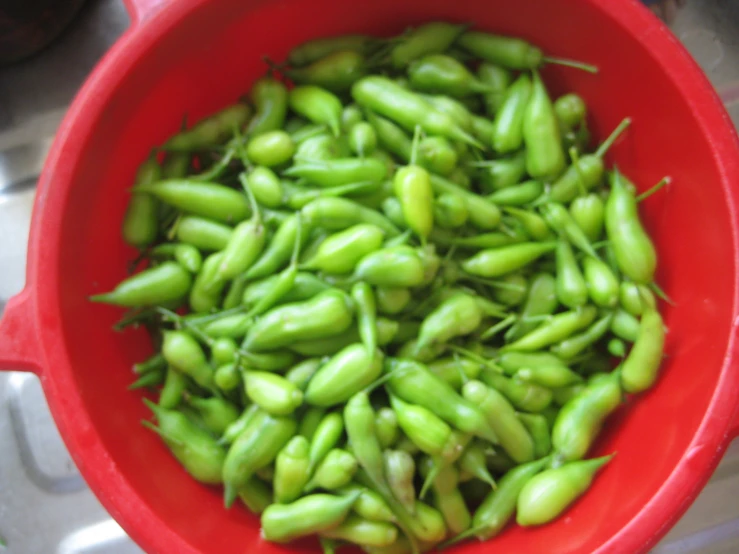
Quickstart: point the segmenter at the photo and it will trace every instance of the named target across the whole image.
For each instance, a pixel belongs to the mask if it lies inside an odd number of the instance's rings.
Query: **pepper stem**
[[[637,202],[641,202],[665,186],[670,184],[672,181],[671,177],[665,176],[656,184],[646,191],[637,196],[636,199]]]
[[[515,323],[518,317],[515,314],[511,314],[506,318],[494,325],[484,332],[480,338],[484,341],[491,338],[504,329]]]
[[[573,167],[578,176],[577,183],[578,190],[580,196],[587,196],[587,191],[584,184],[585,180],[581,169],[579,165],[580,159],[579,155],[578,150],[574,145],[569,150],[569,154],[571,158]]]
[[[615,142],[622,132],[627,129],[630,125],[632,121],[630,117],[625,117],[621,122],[612,132],[606,139],[599,147],[595,153],[595,156],[602,158],[605,154]]]
[[[592,74],[596,74],[600,71],[597,66],[583,62],[562,58],[547,56],[543,56],[543,62],[546,63],[558,65],[575,68]]]
[[[252,212],[252,218],[256,223],[261,223],[261,215],[260,211],[259,206],[250,188],[248,178],[245,172],[241,172],[239,175],[239,179],[246,194],[249,200],[250,205]]]
[[[197,327],[183,317],[168,309],[158,306],[154,309],[167,320],[174,323],[179,328],[184,328],[191,332],[196,338],[205,344],[210,347],[214,342],[212,338],[207,335]]]
[[[181,441],[172,437],[165,432],[159,427],[154,424],[150,421],[146,420],[142,420],[141,423],[144,427],[153,431],[166,440],[170,442],[179,446],[184,446],[184,443]]]
[[[653,282],[648,285],[651,290],[661,299],[673,306],[677,304],[662,290],[656,282]]]

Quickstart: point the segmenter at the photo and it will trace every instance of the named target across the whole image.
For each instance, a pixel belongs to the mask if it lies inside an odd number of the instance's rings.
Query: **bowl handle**
[[[157,12],[168,4],[173,0],[123,0],[125,6],[131,18],[132,25],[143,22],[152,17]]]
[[[0,321],[0,371],[29,371],[37,374],[41,373],[41,347],[33,317],[34,312],[33,307],[35,300],[28,287],[19,294],[11,298],[5,307],[5,311]]]

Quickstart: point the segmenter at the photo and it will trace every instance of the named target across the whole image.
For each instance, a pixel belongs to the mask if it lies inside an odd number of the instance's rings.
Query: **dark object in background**
[[[40,50],[57,37],[71,21],[85,0],[0,0],[0,65],[21,60]]]

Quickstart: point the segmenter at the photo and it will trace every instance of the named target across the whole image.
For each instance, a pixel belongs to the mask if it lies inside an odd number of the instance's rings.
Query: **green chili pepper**
[[[315,469],[331,450],[336,446],[344,431],[344,427],[343,420],[340,413],[334,412],[324,415],[310,438],[310,447],[308,456],[309,460],[308,473],[312,475]]]
[[[376,76],[367,76],[356,82],[352,88],[352,97],[358,104],[392,120],[400,125],[408,131],[414,131],[417,124],[429,135],[436,135],[468,143],[476,147],[481,146],[475,139],[459,127],[450,116],[434,108],[429,102],[410,91],[405,89],[386,77]]]
[[[383,498],[397,518],[398,525],[410,540],[413,553],[418,551],[415,533],[423,531],[423,527],[397,501],[391,493],[384,474],[384,465],[381,447],[375,432],[375,415],[366,392],[361,392],[354,395],[347,403],[344,408],[344,419],[347,433],[354,454],[360,466],[366,473],[367,479],[372,486]]]
[[[417,250],[407,246],[396,246],[398,247],[385,248],[366,255],[357,264],[354,274],[354,278],[375,286],[406,287],[420,286],[426,278],[422,259]]]
[[[352,311],[348,297],[343,293],[335,289],[329,289],[306,301],[287,304],[273,309],[256,321],[254,325],[250,328],[243,345],[246,350],[253,351],[274,349],[290,345],[295,340],[317,339],[337,334],[349,327],[352,320]]]
[[[413,458],[409,453],[399,450],[386,450],[383,455],[386,478],[391,491],[397,500],[411,513],[415,512],[416,493],[413,481],[415,476],[416,467]]]
[[[346,520],[337,526],[325,531],[321,531],[321,536],[361,545],[364,547],[381,547],[393,545],[396,542],[398,534],[395,526],[387,522],[375,521],[367,520],[355,515],[349,515]]]
[[[253,514],[261,514],[267,507],[273,503],[273,493],[267,485],[257,478],[252,478],[249,482],[240,489],[238,494],[239,498]]]
[[[376,415],[376,420],[375,425],[377,437],[383,448],[388,448],[394,445],[397,441],[399,437],[399,430],[397,418],[394,411],[388,407],[384,407],[379,409]]]
[[[475,331],[480,325],[485,314],[479,298],[463,293],[458,293],[451,296],[443,302],[429,315],[424,320],[420,329],[416,350],[419,351],[428,346],[446,342],[454,337],[467,335]]]
[[[341,120],[343,133],[349,133],[354,126],[364,120],[364,115],[361,109],[357,105],[352,103],[344,107]]]
[[[325,89],[314,85],[302,85],[293,88],[288,94],[289,107],[296,113],[317,124],[327,125],[335,136],[339,135],[340,131],[341,115],[343,107],[339,98],[332,93]]]
[[[627,312],[633,316],[641,316],[647,309],[656,309],[656,302],[653,294],[647,286],[641,285],[627,281],[621,281],[619,288],[619,298],[620,306]]]
[[[309,407],[303,414],[299,425],[298,434],[311,441],[326,414],[326,409],[315,407]]]
[[[214,280],[216,284],[227,281],[248,270],[258,258],[263,249],[265,241],[265,229],[253,195],[249,189],[245,174],[241,174],[242,182],[249,194],[249,198],[253,208],[253,214],[250,219],[237,225],[228,243],[222,252],[220,263]]]
[[[462,262],[462,268],[470,274],[483,277],[498,277],[522,268],[534,261],[543,255],[554,250],[557,244],[556,242],[529,242],[482,250],[472,257]]]
[[[154,242],[158,233],[158,201],[151,195],[144,193],[133,193],[128,203],[121,227],[121,235],[126,243],[137,248],[143,248]],[[156,182],[161,177],[161,168],[154,156],[149,156],[139,167],[134,181],[135,185],[148,185]]]
[[[594,242],[599,241],[603,233],[605,205],[600,195],[592,193],[585,196],[579,196],[572,201],[569,208],[572,218],[577,224],[583,232],[590,242]]]
[[[225,392],[230,392],[238,388],[241,384],[241,378],[238,367],[235,363],[227,363],[217,367],[214,373],[214,381],[216,386],[221,390]]]
[[[146,427],[153,430],[159,434],[175,457],[191,476],[202,483],[211,484],[218,484],[222,482],[221,473],[226,455],[225,451],[218,444],[211,434],[191,422],[185,415],[180,412],[163,408],[144,398],[144,403],[148,406],[157,418],[158,427],[147,421],[142,422]]]
[[[448,531],[456,535],[469,528],[472,517],[463,497],[458,488],[459,480],[459,471],[453,466],[445,466],[437,475],[433,482],[434,503],[442,515]],[[429,458],[421,466],[423,475],[428,475],[433,469],[433,464]]]
[[[570,93],[559,97],[554,103],[555,112],[560,122],[565,130],[570,130],[581,124],[587,118],[587,105],[582,97],[574,93]]]
[[[359,51],[348,49],[335,51],[305,66],[284,71],[285,75],[297,84],[304,85],[314,85],[338,93],[346,91],[350,88],[352,84],[366,73],[366,64],[364,55]]]
[[[187,399],[188,405],[194,407],[200,415],[207,428],[216,435],[221,436],[229,426],[239,418],[239,411],[235,405],[227,400],[218,397],[202,398],[191,396]]]
[[[622,365],[621,372],[621,381],[624,391],[631,393],[638,393],[649,389],[656,381],[663,353],[665,334],[664,324],[661,316],[656,309],[648,309],[642,316],[639,327],[639,332],[632,348]]]
[[[166,382],[167,372],[162,369],[156,369],[140,376],[128,387],[128,390],[136,390],[142,388],[150,388],[159,386]]]
[[[209,312],[215,309],[220,303],[221,294],[227,283],[225,280],[218,278],[218,271],[223,257],[221,252],[217,252],[212,254],[206,258],[190,289],[189,302],[191,309],[195,312]]]
[[[389,361],[390,376],[388,384],[393,393],[407,402],[415,403],[435,412],[441,418],[447,421],[463,432],[473,434],[490,441],[495,442],[496,436],[489,423],[477,407],[458,394],[451,386],[428,370],[423,364],[409,360],[394,359]]]
[[[507,69],[500,66],[485,62],[478,65],[477,74],[479,80],[487,86],[489,90],[484,94],[485,110],[489,117],[494,117],[501,108],[504,102],[506,92],[513,79],[511,72]]]
[[[594,154],[580,157],[574,160],[572,165],[553,183],[548,198],[556,202],[570,202],[580,193],[593,188],[601,181],[605,169],[603,157],[620,135],[631,123],[630,119],[626,117],[614,130],[609,137],[605,140]]]
[[[629,182],[616,168],[609,176],[609,182],[611,186],[610,194],[606,203],[605,218],[606,231],[615,255],[619,270],[630,279],[638,284],[648,284],[653,281],[657,260],[655,248],[649,236],[642,226],[637,209],[637,202]]]
[[[282,130],[264,131],[250,140],[246,148],[246,155],[249,161],[254,164],[269,167],[273,167],[281,165],[289,161],[295,153],[296,146],[289,134]]]
[[[287,110],[287,100],[288,94],[287,87],[281,82],[270,76],[266,76],[257,80],[253,85],[250,94],[253,103],[256,109],[254,116],[246,127],[246,134],[253,136],[265,132],[280,129],[284,126]]]
[[[619,372],[615,371],[611,374],[607,374],[604,379],[588,383],[585,388],[565,404],[557,416],[552,429],[552,442],[556,455],[556,459],[563,462],[567,462],[584,458],[599,433],[606,418],[621,405],[622,397]]]
[[[506,345],[503,350],[508,351],[514,350],[533,352],[552,344],[563,340],[575,332],[589,325],[595,318],[597,311],[593,306],[585,306],[574,310],[557,314],[553,316],[547,321],[514,342]]]
[[[224,495],[225,506],[230,507],[237,495],[237,491],[247,483],[258,469],[265,467],[273,462],[280,451],[295,434],[297,427],[297,423],[293,417],[274,417],[260,410],[254,417],[246,428],[238,436],[230,447],[223,465],[222,477],[225,486]]]
[[[474,55],[490,63],[497,64],[508,69],[532,69],[538,67],[544,60],[542,51],[533,45],[521,39],[477,31],[467,31],[457,40],[457,44]]]
[[[539,412],[547,408],[551,403],[553,399],[553,394],[551,390],[532,383],[523,382],[510,379],[493,371],[483,370],[479,377],[487,385],[494,388],[504,395],[508,400],[516,409],[534,413]]]
[[[362,343],[356,343],[345,348],[338,353],[328,362],[319,369],[312,379],[306,391],[306,402],[312,405],[327,407],[345,402],[356,393],[368,386],[382,374],[382,353],[378,350],[370,353]]]
[[[375,288],[375,296],[378,312],[389,315],[395,315],[402,312],[409,304],[411,300],[411,294],[408,288],[400,287],[393,287],[379,286]]]
[[[508,87],[503,102],[495,116],[493,133],[491,137],[491,144],[494,150],[499,153],[515,152],[521,149],[524,144],[523,125],[529,102],[532,95],[532,82],[529,74],[523,73]]]
[[[589,488],[596,473],[602,466],[609,462],[613,455],[590,460],[571,462],[558,468],[545,470],[531,478],[521,490],[517,502],[517,511],[516,520],[519,525],[526,526],[540,525],[548,522],[560,515],[563,511]]]
[[[535,240],[544,241],[552,238],[551,232],[545,220],[535,212],[513,207],[506,207],[505,212],[512,215],[522,226],[527,236]]]
[[[530,203],[540,197],[543,192],[544,188],[541,182],[536,180],[529,180],[517,185],[511,186],[498,190],[487,196],[487,199],[501,206],[522,206]]]
[[[556,261],[557,269],[556,274],[557,296],[560,302],[564,305],[570,308],[576,308],[585,305],[588,299],[588,287],[578,263],[568,242],[560,239],[558,242],[556,252]]]
[[[476,441],[469,444],[460,458],[459,463],[460,469],[469,473],[478,479],[490,485],[494,490],[498,487],[487,467],[484,443],[480,441]]]
[[[349,137],[349,143],[353,152],[362,158],[370,155],[375,151],[377,144],[377,136],[374,127],[367,122],[361,121],[353,126],[350,130]]]
[[[522,149],[512,154],[498,159],[474,163],[474,166],[481,168],[481,183],[484,188],[484,192],[492,192],[519,184],[526,174],[526,151]]]
[[[301,67],[321,59],[333,53],[344,50],[353,50],[361,53],[365,53],[372,49],[377,43],[376,38],[361,34],[348,34],[333,37],[313,39],[305,42],[292,49],[288,55],[287,60],[291,66],[296,66]]]
[[[192,378],[197,384],[207,389],[213,389],[213,372],[200,345],[193,336],[184,331],[163,331],[162,354],[171,366]]]
[[[300,265],[304,268],[332,274],[343,274],[352,272],[363,257],[375,251],[379,250],[382,245],[385,235],[384,230],[374,224],[360,223],[330,236],[321,243],[314,255]]]
[[[398,170],[393,179],[393,190],[400,203],[405,223],[411,230],[421,238],[422,242],[426,240],[433,226],[433,193],[429,175],[426,169],[416,165],[416,158],[418,139],[418,132],[414,138],[414,146],[410,164]]]
[[[313,476],[306,486],[305,490],[311,491],[317,488],[321,488],[327,490],[334,490],[342,487],[350,483],[356,472],[358,467],[357,459],[350,453],[344,450],[337,448],[330,450],[318,465]]]
[[[287,176],[303,178],[322,187],[335,187],[360,182],[381,182],[387,175],[387,168],[385,164],[376,158],[368,157],[363,159],[357,158],[344,158],[328,160],[320,160],[312,162],[302,162],[289,168],[282,173]]]
[[[181,243],[163,243],[158,245],[150,250],[150,257],[157,259],[173,259],[183,267],[193,274],[197,273],[200,269],[202,265],[202,256],[199,250],[195,247],[189,244]]]
[[[435,375],[440,378],[457,391],[461,390],[463,384],[470,379],[476,379],[482,369],[481,364],[464,358],[454,357],[447,358],[439,358],[427,364],[428,370]]]
[[[477,509],[473,517],[471,529],[454,539],[454,543],[475,535],[481,541],[490,539],[502,531],[515,513],[517,500],[522,490],[527,483],[544,468],[549,461],[548,457],[520,465],[508,471],[498,483],[498,487],[489,493]]]
[[[264,511],[261,518],[262,533],[265,539],[271,542],[284,543],[300,537],[315,534],[335,527],[345,520],[359,496],[359,491],[343,496],[320,494],[315,494],[303,497],[289,504],[273,504]]]
[[[591,257],[598,258],[598,256],[584,233],[570,215],[568,210],[561,204],[550,202],[541,208],[541,212],[547,223],[558,233],[565,236],[569,242]]]
[[[196,216],[186,215],[178,220],[176,227],[176,237],[180,242],[192,245],[202,251],[218,251],[223,249],[227,244],[233,232],[232,228],[218,222]]]
[[[178,209],[194,215],[229,223],[237,223],[246,218],[250,212],[249,202],[243,194],[229,187],[213,183],[184,179],[169,179],[146,185],[138,185],[133,190],[139,192],[145,192]]]
[[[279,453],[275,461],[274,491],[275,495],[275,501],[279,504],[288,504],[299,498],[308,482],[310,475],[308,463],[308,450],[309,446],[308,439],[298,435],[291,439]]]
[[[436,21],[427,23],[413,29],[403,37],[392,49],[390,55],[391,65],[396,69],[403,69],[411,62],[426,55],[441,53],[446,51],[465,29],[466,25],[456,25],[445,22]]]
[[[410,63],[407,68],[410,84],[414,89],[424,92],[431,92],[460,97],[489,92],[489,87],[476,78],[467,68],[464,64],[447,55],[441,54],[429,54]]]
[[[613,308],[617,305],[619,298],[619,282],[609,266],[605,262],[587,256],[583,261],[584,275],[590,297],[595,304],[601,307]]]
[[[514,409],[505,397],[494,388],[490,388],[480,381],[470,381],[463,386],[463,394],[464,398],[475,405],[480,407],[481,412],[486,416],[488,423],[495,433],[503,449],[518,463],[524,463],[534,459],[534,445],[531,436],[518,418]]]
[[[284,193],[282,185],[279,179],[272,169],[266,166],[257,166],[248,174],[248,187],[258,203],[269,208],[277,208],[282,204]],[[263,135],[259,135],[269,138],[270,134],[266,133]]]
[[[243,371],[243,378],[245,391],[249,399],[271,415],[278,416],[284,416],[292,414],[303,402],[303,393],[298,387],[283,377],[270,372],[258,371]]]
[[[433,218],[435,223],[442,227],[449,229],[458,228],[464,226],[468,219],[468,212],[467,205],[464,199],[458,195],[449,193],[443,193],[434,200],[433,209]]]
[[[431,173],[430,178],[433,190],[436,194],[447,193],[459,194],[466,201],[470,223],[476,228],[485,231],[497,228],[501,219],[501,214],[499,209],[496,205],[485,198],[476,194],[472,193],[437,175]]]
[[[377,225],[389,236],[397,236],[401,232],[389,220],[374,210],[366,208],[358,203],[343,198],[323,197],[312,201],[300,211],[307,225],[315,225],[331,230],[342,230],[359,223],[367,223]]]
[[[183,298],[191,288],[192,280],[188,271],[176,262],[165,262],[157,266],[147,269],[123,280],[111,292],[89,296],[89,301],[98,302],[128,307],[135,307],[166,304]]]
[[[295,342],[290,345],[290,349],[304,356],[323,356],[336,354],[343,349],[351,345],[362,341],[357,326],[352,326],[341,333],[321,339],[317,339]],[[377,330],[377,340],[379,346],[384,346],[392,342],[399,328],[399,323],[385,318],[378,318],[376,322]]]
[[[366,116],[368,121],[375,131],[378,143],[381,147],[405,162],[410,160],[412,148],[412,140],[403,129],[390,120],[376,114],[370,110],[366,110]]]
[[[375,297],[371,287],[367,284],[362,282],[356,282],[351,289],[351,294],[356,306],[359,331],[360,336],[369,356],[374,356],[378,344],[377,329],[377,311]]]
[[[639,334],[641,327],[638,319],[623,309],[615,309],[611,323],[611,331],[618,337],[629,342],[635,342]]]
[[[167,369],[167,363],[161,352],[157,352],[142,362],[135,363],[132,368],[134,373],[138,375],[146,374],[146,373],[157,370],[163,370]]]
[[[559,304],[556,293],[556,279],[547,273],[539,273],[532,278],[530,282],[526,302],[520,313],[520,318],[510,329],[505,335],[506,341],[511,341],[521,337],[537,327],[537,322],[532,319],[545,315],[549,315],[553,313]]]
[[[379,493],[365,486],[361,486],[355,483],[351,483],[335,491],[343,496],[352,493],[359,492],[360,494],[353,507],[353,511],[362,518],[373,521],[380,521],[395,522],[396,518],[392,511]]]
[[[531,96],[526,107],[522,127],[524,143],[526,147],[526,171],[532,178],[552,179],[558,177],[564,170],[566,164],[562,139],[554,109],[546,88],[540,77],[539,72],[534,70]]]
[[[252,112],[251,108],[245,104],[238,103],[228,107],[200,121],[190,129],[182,131],[174,135],[164,144],[163,149],[172,152],[191,152],[210,148],[228,139],[232,134],[232,129],[235,127],[240,129],[246,124],[250,117]]]
[[[448,176],[453,172],[457,165],[458,159],[458,154],[448,139],[441,137],[426,137],[419,142],[419,157],[418,161],[419,165],[431,172],[444,176]]]

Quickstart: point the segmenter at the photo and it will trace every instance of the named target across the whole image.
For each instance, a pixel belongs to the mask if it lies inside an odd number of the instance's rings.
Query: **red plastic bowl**
[[[236,100],[263,71],[262,54],[281,60],[292,46],[311,37],[353,31],[388,34],[431,18],[474,22],[483,28],[521,35],[537,42],[550,53],[595,63],[602,69],[598,76],[563,68],[548,68],[544,76],[556,91],[577,90],[589,101],[596,133],[601,137],[627,115],[634,119],[631,128],[609,157],[644,190],[668,173],[674,184],[643,203],[644,216],[660,255],[658,281],[675,301],[675,307],[663,306],[670,337],[659,385],[624,408],[609,424],[595,454],[617,451],[619,455],[599,476],[590,492],[557,522],[531,531],[513,526],[492,544],[467,544],[454,552],[579,553],[644,552],[667,531],[701,490],[731,439],[739,433],[739,373],[735,365],[738,306],[737,273],[739,150],[732,125],[706,78],[669,31],[635,0],[487,0],[375,0],[371,2],[343,2],[332,0],[176,0],[128,0],[133,24],[89,78],[64,120],[39,183],[31,231],[26,289],[9,303],[0,326],[0,368],[32,370],[40,376],[56,423],[84,477],[109,511],[144,549],[152,553],[273,553],[293,550],[260,541],[257,519],[241,509],[223,510],[220,490],[199,485],[185,474],[154,434],[140,427],[139,420],[149,416],[138,395],[127,391],[131,364],[148,353],[143,334],[110,332],[119,311],[87,302],[87,295],[112,288],[122,277],[133,252],[122,244],[119,228],[135,169],[152,148],[177,130],[184,112],[193,121]]]

